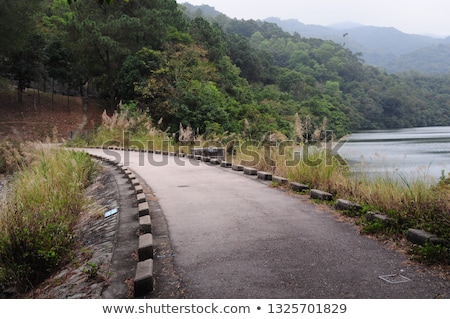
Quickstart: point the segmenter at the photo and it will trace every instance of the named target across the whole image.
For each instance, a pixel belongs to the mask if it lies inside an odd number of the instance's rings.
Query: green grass
[[[87,203],[84,194],[84,190],[88,185],[96,171],[96,166],[88,154],[38,144],[28,145],[28,149],[24,155],[25,166],[14,174],[7,195],[7,199],[1,204],[0,223],[0,281],[7,285],[15,285],[19,291],[26,291],[48,276],[52,271],[56,267],[67,258],[75,239],[73,229],[80,213]]]

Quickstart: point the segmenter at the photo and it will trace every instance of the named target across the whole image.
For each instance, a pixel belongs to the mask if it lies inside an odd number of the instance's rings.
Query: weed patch
[[[445,264],[450,265],[450,248],[446,246],[442,245],[435,245],[427,243],[423,246],[417,245],[413,245],[410,252],[413,260],[416,260],[423,263],[432,264],[441,263]]]

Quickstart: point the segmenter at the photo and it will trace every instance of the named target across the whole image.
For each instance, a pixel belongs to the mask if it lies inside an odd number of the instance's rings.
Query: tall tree
[[[25,86],[31,79],[35,79],[33,72],[37,73],[37,70],[29,70],[30,67],[35,67],[37,64],[30,60],[30,55],[34,52],[23,52],[30,49],[30,45],[34,45],[36,30],[36,15],[42,7],[43,0],[30,1],[22,0],[0,0],[0,76],[9,76],[13,75],[19,82],[19,86]],[[19,99],[21,99],[21,94],[22,90],[19,90]]]
[[[192,37],[197,44],[201,45],[208,50],[208,57],[211,61],[218,62],[226,53],[227,46],[226,41],[226,37],[224,33],[218,24],[211,24],[207,21],[201,17],[197,17],[190,22],[189,28],[189,32]]]
[[[19,103],[22,103],[22,93],[26,87],[30,85],[32,81],[39,81],[44,71],[43,65],[44,57],[44,43],[43,38],[38,34],[30,36],[30,37],[26,46],[16,53],[11,56],[10,61],[10,71],[17,83],[18,99]]]
[[[101,96],[109,100],[112,108],[118,103],[118,75],[126,58],[144,47],[160,49],[175,30],[185,28],[183,17],[175,1],[165,1],[159,0],[155,1],[147,0],[127,2],[115,1],[110,4],[102,3],[90,0],[79,0],[72,4],[74,15],[71,33],[73,40],[82,50],[82,54],[91,67],[92,72],[91,76],[97,79],[97,87]]]
[[[43,0],[28,1],[24,0],[0,0],[0,56],[8,56],[13,53],[21,50],[21,49],[26,43],[31,33],[35,32],[36,25],[35,14],[41,7]]]

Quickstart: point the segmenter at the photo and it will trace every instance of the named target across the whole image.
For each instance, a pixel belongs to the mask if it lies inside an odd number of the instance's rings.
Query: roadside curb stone
[[[278,176],[272,176],[272,180],[273,182],[278,184],[281,185],[287,185],[289,184],[289,180],[286,178]]]
[[[394,219],[387,216],[378,212],[368,212],[366,215],[366,219],[370,221],[372,221],[376,220],[382,222],[383,224],[387,224],[395,222],[394,221]]]
[[[243,170],[244,174],[247,175],[256,176],[258,171],[256,169],[248,167],[244,167]]]
[[[411,242],[422,246],[428,243],[436,245],[442,244],[446,245],[446,241],[442,239],[437,237],[437,235],[428,232],[423,230],[417,229],[409,229],[407,235],[407,239]]]
[[[264,180],[268,180],[271,181],[273,176],[272,175],[271,173],[258,171],[257,173],[258,179]]]
[[[143,261],[138,262],[137,266],[136,275],[134,279],[134,291],[135,295],[140,296],[145,294],[153,290],[153,259],[148,259]]]
[[[295,182],[291,182],[290,185],[290,187],[293,191],[298,192],[302,192],[308,190],[310,190],[310,187],[304,184],[299,183]]]
[[[152,234],[148,233],[144,234],[139,235],[139,242],[138,253],[139,261],[142,261],[153,258],[153,239]]]
[[[313,199],[323,200],[326,201],[330,201],[333,199],[333,195],[330,193],[315,189],[312,189],[310,192],[310,197]]]
[[[362,210],[362,206],[358,204],[352,202],[348,200],[342,199],[338,199],[335,204],[335,207],[337,210],[346,211],[346,210],[354,212],[361,212]]]
[[[137,213],[138,221],[137,226],[138,234],[137,239],[138,243],[137,247],[138,261],[133,282],[133,293],[135,297],[138,297],[144,295],[153,291],[154,284],[153,269],[153,238],[151,225],[150,210],[147,200],[142,187],[139,182],[136,175],[129,168],[125,168],[116,162],[112,162],[105,158],[94,156],[93,157],[111,164],[117,166],[118,169],[122,171],[124,178],[128,179],[128,183],[132,184],[131,190],[134,192],[135,198],[135,202],[138,206]]]

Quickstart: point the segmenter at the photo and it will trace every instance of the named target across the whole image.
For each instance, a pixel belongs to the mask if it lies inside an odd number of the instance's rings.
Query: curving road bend
[[[256,177],[194,160],[155,154],[92,149],[87,152],[118,160],[132,170],[152,188],[167,221],[172,246],[175,253],[174,261],[176,270],[181,277],[186,298],[241,298],[308,298],[334,299],[339,298],[450,298],[450,282],[423,266],[410,263],[407,257],[372,239],[360,235],[351,224],[338,221],[335,215],[328,210],[312,204],[306,196],[295,195],[271,187],[268,183],[257,180]],[[401,275],[411,280],[403,283],[388,283],[378,277],[385,275]]]

